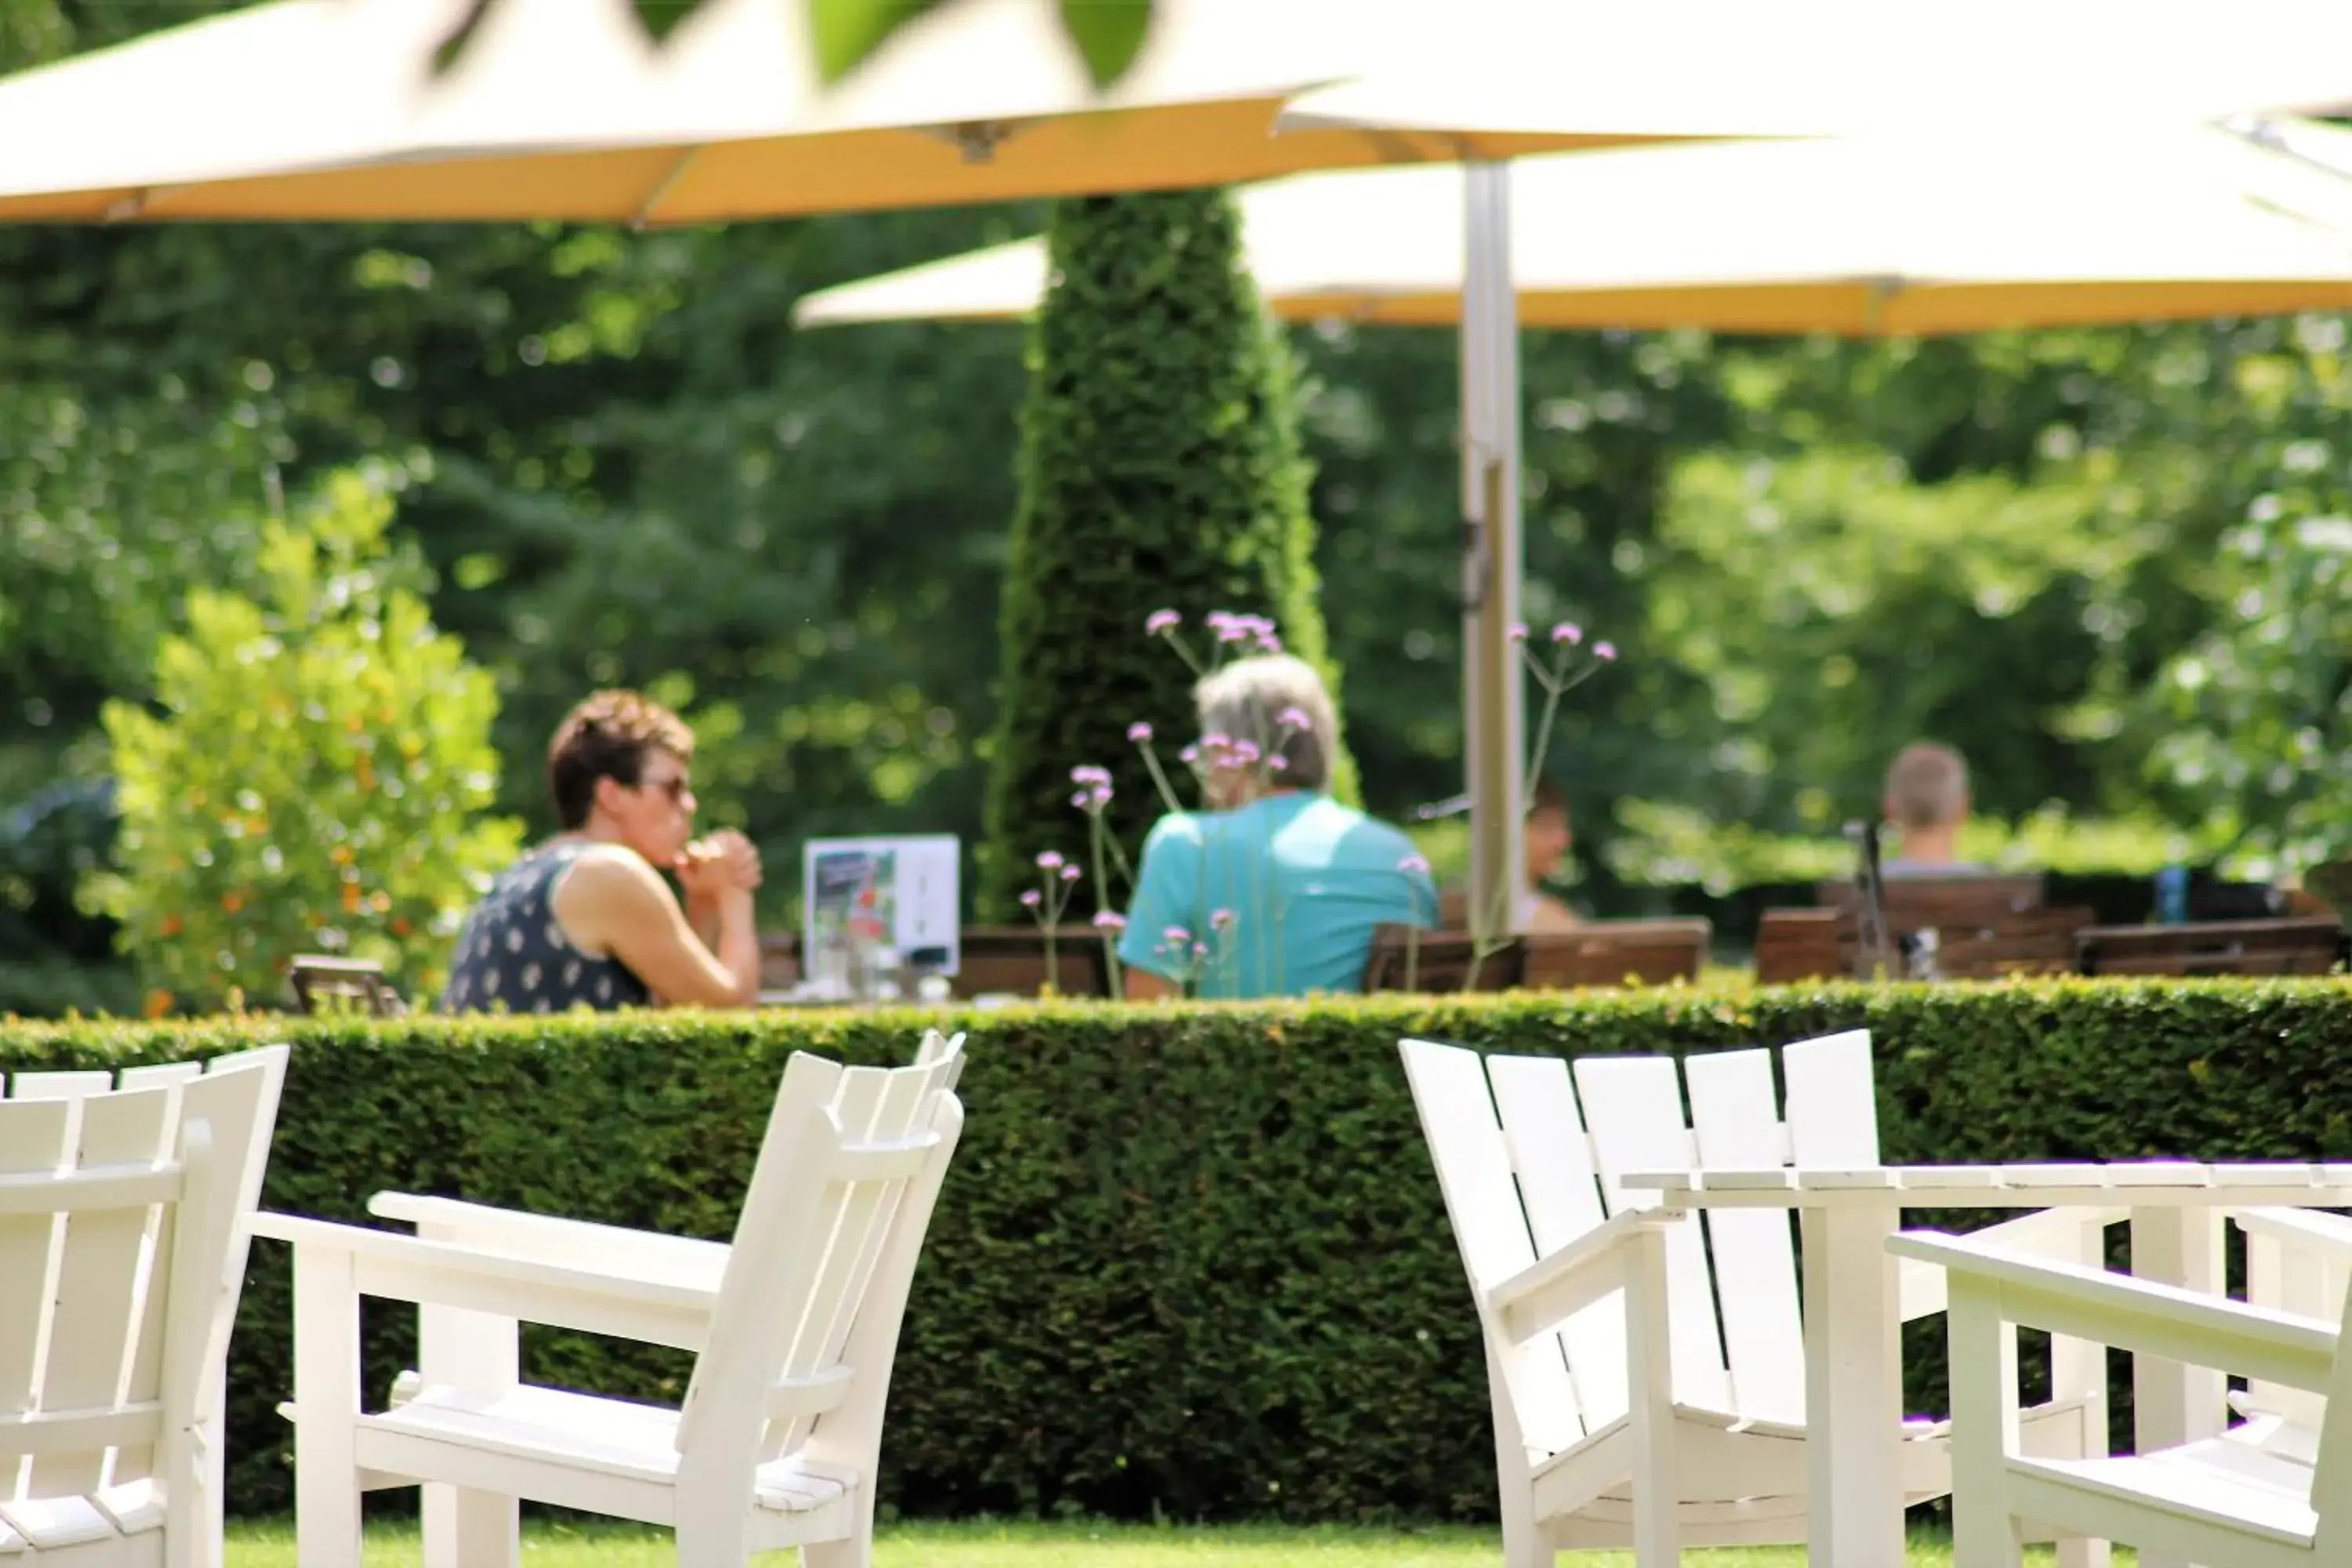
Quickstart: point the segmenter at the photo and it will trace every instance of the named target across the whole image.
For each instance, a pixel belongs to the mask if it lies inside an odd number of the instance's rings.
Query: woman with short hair
[[[1200,995],[1229,998],[1359,991],[1374,937],[1381,924],[1433,924],[1437,897],[1427,868],[1405,834],[1332,798],[1328,792],[1340,742],[1334,706],[1314,668],[1293,656],[1275,655],[1243,658],[1205,677],[1194,689],[1202,732],[1199,754],[1207,811],[1170,813],[1154,826],[1145,844],[1120,952],[1129,997],[1156,997],[1191,989]]]

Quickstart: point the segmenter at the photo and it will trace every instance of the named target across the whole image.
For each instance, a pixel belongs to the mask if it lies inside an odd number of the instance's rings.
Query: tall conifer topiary
[[[1224,190],[1081,198],[1057,204],[1048,235],[1054,279],[1033,327],[1019,463],[1020,493],[1003,595],[1000,717],[993,742],[979,903],[983,920],[1020,920],[1019,892],[1036,884],[1035,856],[1049,849],[1079,858],[1087,847],[1087,822],[1071,804],[1073,766],[1108,766],[1117,787],[1108,821],[1131,855],[1162,808],[1129,729],[1141,721],[1176,746],[1192,738],[1191,670],[1144,623],[1158,609],[1180,611],[1195,650],[1206,649],[1201,617],[1215,609],[1273,617],[1286,649],[1318,665],[1339,695],[1318,605],[1309,479],[1297,433],[1294,363],[1279,329],[1265,313],[1242,258],[1238,210]],[[1072,915],[1125,906],[1129,889],[1115,872],[1108,900],[1089,882],[1071,903]],[[1334,784],[1352,798],[1353,765],[1342,752]]]

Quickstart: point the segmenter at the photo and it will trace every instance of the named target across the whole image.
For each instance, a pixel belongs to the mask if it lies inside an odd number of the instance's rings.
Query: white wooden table
[[[1810,1563],[1816,1568],[1885,1568],[1905,1561],[1903,1496],[1891,1433],[1902,1418],[1897,1261],[1885,1248],[1905,1209],[2104,1209],[2130,1221],[2135,1275],[2217,1295],[2224,1292],[2223,1212],[2252,1206],[2352,1207],[2352,1164],[2134,1163],[2130,1163],[1630,1173],[1622,1185],[1656,1193],[1664,1205],[1681,1208],[1783,1207],[1800,1211],[1807,1403]],[[2142,1451],[2219,1434],[2226,1422],[2224,1373],[2140,1357],[2135,1371],[2135,1432]],[[2145,1557],[2142,1568],[2180,1568]]]

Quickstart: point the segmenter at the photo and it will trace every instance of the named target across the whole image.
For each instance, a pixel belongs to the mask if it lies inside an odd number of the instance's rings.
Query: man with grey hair
[[[1884,805],[1885,818],[1901,835],[1893,855],[1882,865],[1882,875],[1967,875],[1984,872],[1988,868],[1960,862],[1958,839],[1971,809],[1968,768],[1960,753],[1949,745],[1922,742],[1906,746],[1896,756],[1887,773]]]
[[[1331,798],[1328,792],[1339,741],[1334,705],[1313,667],[1287,654],[1243,658],[1205,676],[1194,690],[1202,739],[1187,752],[1201,778],[1207,811],[1171,813],[1155,826],[1145,844],[1119,953],[1130,997],[1148,998],[1192,990],[1200,995],[1234,998],[1358,990],[1378,926],[1386,923],[1433,925],[1437,896],[1427,868],[1406,835]]]

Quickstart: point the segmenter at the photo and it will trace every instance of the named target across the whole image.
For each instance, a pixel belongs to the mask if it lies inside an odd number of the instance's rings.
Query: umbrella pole
[[[1507,163],[1465,165],[1465,244],[1461,351],[1463,411],[1465,757],[1472,808],[1467,910],[1473,930],[1497,934],[1520,931],[1524,921],[1523,781],[1524,685],[1510,629],[1519,614],[1520,538],[1519,402],[1517,310],[1510,255],[1510,171]]]

